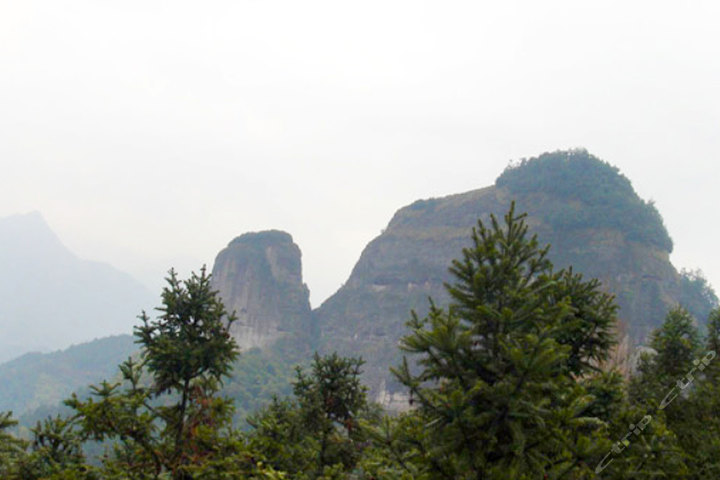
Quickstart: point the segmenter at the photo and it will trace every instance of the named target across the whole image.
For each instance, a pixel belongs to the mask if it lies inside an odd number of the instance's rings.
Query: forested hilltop
[[[652,202],[645,202],[637,196],[629,180],[615,167],[591,155],[585,150],[547,153],[535,158],[522,160],[506,169],[496,180],[496,186],[507,189],[511,194],[524,197],[541,195],[554,197],[550,203],[539,208],[547,225],[554,230],[561,231],[566,235],[574,231],[590,228],[597,229],[613,229],[622,231],[628,240],[655,246],[663,251],[672,252],[673,244],[660,215]]]
[[[616,348],[618,359],[627,358],[635,347],[648,342],[651,331],[658,327],[669,309],[681,303],[702,325],[718,299],[702,276],[695,272],[678,272],[669,260],[672,242],[659,214],[653,205],[640,199],[627,179],[614,167],[581,149],[549,153],[511,164],[498,178],[495,185],[464,193],[414,202],[396,213],[385,230],[366,247],[347,281],[340,290],[314,311],[321,334],[321,346],[326,352],[339,351],[346,355],[360,354],[368,360],[365,377],[376,399],[385,404],[397,402],[399,407],[407,401],[397,383],[387,372],[387,366],[400,360],[395,345],[404,333],[404,325],[412,308],[423,314],[428,310],[428,295],[442,306],[449,300],[443,284],[451,279],[447,267],[466,244],[471,228],[479,218],[488,221],[490,214],[502,216],[513,200],[519,211],[528,212],[528,225],[542,243],[552,245],[552,259],[557,267],[570,267],[589,278],[599,278],[604,290],[615,295],[619,308],[619,343]]]

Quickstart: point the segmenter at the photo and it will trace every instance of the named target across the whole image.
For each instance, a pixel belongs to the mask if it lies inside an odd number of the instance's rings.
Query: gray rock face
[[[710,308],[705,300],[692,302],[690,292],[685,291],[681,276],[669,261],[669,247],[662,242],[650,241],[623,225],[639,225],[651,232],[666,233],[660,217],[648,219],[626,206],[643,205],[629,183],[611,170],[608,176],[623,188],[615,187],[618,195],[578,196],[559,195],[557,185],[534,185],[532,176],[527,182],[535,189],[519,190],[497,185],[447,197],[416,201],[398,211],[382,234],[368,244],[345,285],[314,311],[319,325],[322,349],[366,358],[365,381],[375,399],[386,405],[397,405],[404,388],[395,381],[387,369],[400,363],[402,354],[397,347],[399,339],[408,333],[405,324],[414,309],[421,317],[427,313],[429,296],[440,306],[446,305],[448,298],[443,283],[453,281],[448,271],[452,260],[460,257],[463,248],[470,246],[471,230],[479,218],[487,224],[492,213],[501,221],[512,201],[516,201],[516,213],[527,212],[530,232],[537,234],[540,243],[553,245],[548,255],[557,269],[571,266],[587,278],[598,278],[606,291],[615,294],[619,306],[618,351],[615,356],[621,364],[636,347],[646,341],[650,332],[661,324],[669,308],[681,303],[702,322],[706,319],[701,314]],[[603,218],[595,213],[604,214],[606,204],[624,217],[622,223],[614,218]],[[589,177],[582,192],[598,190],[598,182]],[[586,163],[599,164],[599,159],[580,153]],[[572,182],[576,174],[572,171],[566,175]],[[570,170],[574,167],[573,160],[565,163]]]
[[[233,326],[232,332],[241,349],[264,348],[273,345],[280,339],[292,336],[308,336],[312,327],[308,287],[302,282],[301,253],[289,234],[279,231],[267,231],[255,233],[247,233],[233,240],[216,258],[212,273],[213,287],[218,291],[228,311],[235,312],[238,319]]]
[[[686,283],[668,259],[672,244],[659,215],[636,195],[629,181],[615,169],[583,151],[552,154],[535,164],[559,175],[556,182],[520,168],[521,181],[501,183],[470,192],[416,202],[397,211],[384,232],[366,246],[346,283],[319,307],[310,313],[306,287],[302,284],[299,249],[287,234],[272,232],[245,235],[235,240],[219,255],[213,275],[229,309],[236,309],[241,320],[236,331],[239,343],[247,347],[266,347],[288,332],[311,332],[311,345],[322,353],[336,352],[345,356],[362,356],[366,361],[363,380],[370,388],[371,398],[395,410],[407,405],[403,390],[388,370],[402,361],[397,342],[408,333],[406,322],[414,309],[421,317],[427,313],[429,296],[441,307],[448,303],[444,282],[453,282],[447,268],[470,243],[471,231],[479,219],[487,223],[493,213],[500,221],[515,200],[517,213],[528,212],[527,223],[542,244],[552,244],[549,256],[557,269],[571,266],[587,278],[598,278],[606,291],[615,294],[619,306],[618,345],[611,358],[627,370],[631,352],[646,340],[650,332],[661,324],[668,309],[680,303],[703,322],[703,312],[709,311],[708,298],[688,290]]]
[[[373,399],[389,407],[402,405],[404,390],[389,373],[389,367],[399,365],[402,356],[397,346],[399,339],[408,332],[406,325],[413,309],[421,316],[427,313],[429,296],[440,306],[449,301],[442,283],[449,281],[448,268],[452,260],[458,257],[463,247],[467,246],[471,230],[479,217],[487,218],[488,212],[502,210],[504,204],[497,198],[492,187],[464,194],[418,202],[398,210],[382,234],[367,245],[345,285],[314,311],[321,330],[321,345],[324,351],[337,351],[342,355],[362,356],[366,360],[364,380],[370,388]]]

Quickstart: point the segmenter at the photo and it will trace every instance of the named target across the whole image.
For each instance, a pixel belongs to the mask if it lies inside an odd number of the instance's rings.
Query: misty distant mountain
[[[35,212],[0,219],[0,363],[28,352],[57,350],[78,343],[114,334],[130,333],[138,315],[142,309],[151,309],[156,302],[150,291],[129,275],[103,263],[80,259],[65,247],[39,214]]]

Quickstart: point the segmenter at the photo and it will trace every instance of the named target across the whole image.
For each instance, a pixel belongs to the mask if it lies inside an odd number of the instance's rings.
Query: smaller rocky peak
[[[288,233],[276,230],[267,231],[246,233],[234,239],[217,255],[212,274],[214,288],[218,291],[228,311],[235,312],[238,319],[233,328],[233,334],[241,348],[245,350],[256,347],[263,348],[270,346],[283,337],[305,335],[310,331],[311,313],[308,288],[302,281],[301,251]]]

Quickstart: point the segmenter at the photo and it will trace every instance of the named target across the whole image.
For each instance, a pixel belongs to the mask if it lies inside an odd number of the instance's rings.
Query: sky
[[[580,147],[620,168],[643,198],[654,200],[674,241],[673,263],[679,268],[700,268],[716,289],[720,289],[720,257],[717,253],[720,162],[720,1],[512,1],[496,2],[208,0],[204,1],[0,0],[0,216],[39,210],[64,243],[82,258],[108,262],[157,289],[170,266],[183,273],[213,263],[216,254],[233,238],[245,232],[274,228],[289,231],[303,252],[303,270],[315,307],[344,283],[365,245],[386,226],[395,211],[417,199],[442,196],[491,185],[510,161],[560,149]]]

